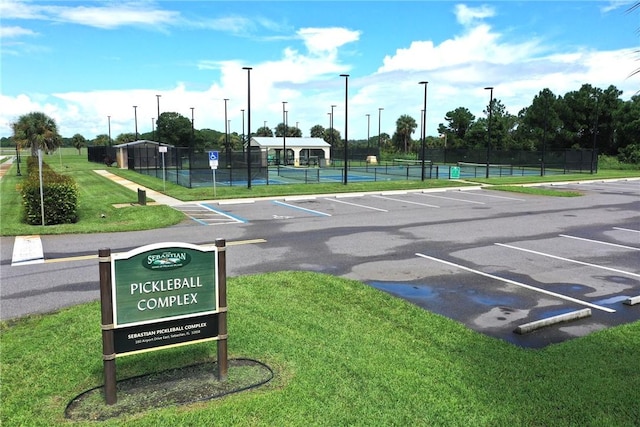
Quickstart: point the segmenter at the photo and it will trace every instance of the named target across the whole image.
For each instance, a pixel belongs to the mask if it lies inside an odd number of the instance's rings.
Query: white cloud
[[[491,17],[495,15],[495,10],[490,7],[485,5],[478,7],[471,8],[466,5],[462,4],[455,5],[455,13],[457,22],[464,26],[468,26],[477,23],[478,20],[480,20]]]
[[[335,54],[337,49],[348,43],[357,41],[361,35],[361,31],[355,31],[344,28],[332,27],[334,28],[302,28],[297,33],[299,37],[303,40],[310,54],[321,54],[328,53]]]
[[[25,36],[36,36],[37,33],[29,29],[24,28],[17,26],[4,26],[0,28],[0,38],[6,39],[9,38],[15,38]]]
[[[108,29],[131,25],[162,26],[176,24],[181,15],[177,12],[152,8],[146,3],[135,2],[113,3],[105,3],[107,6],[80,6],[40,5],[22,1],[4,0],[0,4],[0,13],[4,19],[43,20],[72,23],[79,25]]]
[[[106,29],[111,29],[123,26],[145,25],[146,26],[165,26],[176,22],[180,16],[179,12],[142,8],[137,5],[123,5],[117,4],[101,7],[87,7],[83,6],[77,7],[59,7],[51,10],[55,15],[52,19],[76,24]]]
[[[545,40],[537,38],[519,40],[508,37],[480,20],[495,13],[488,7],[471,8],[459,6],[456,10],[458,21],[465,24],[461,33],[437,44],[430,40],[416,40],[384,58],[378,70],[368,75],[356,75],[350,62],[343,62],[339,54],[346,44],[360,41],[361,31],[344,28],[302,28],[294,33],[304,44],[305,52],[293,46],[283,49],[278,58],[249,64],[242,60],[204,61],[198,62],[198,70],[216,70],[208,88],[196,90],[177,80],[169,90],[125,90],[70,92],[42,95],[0,96],[0,136],[11,135],[10,123],[29,111],[44,111],[56,120],[63,135],[69,136],[79,132],[89,138],[107,132],[107,116],[111,116],[112,135],[134,131],[133,105],[137,105],[139,132],[151,130],[151,118],[157,116],[156,94],[161,94],[161,111],[175,111],[189,118],[194,106],[196,128],[224,129],[224,98],[228,98],[228,115],[232,131],[241,132],[242,110],[247,108],[247,73],[241,67],[251,65],[252,127],[254,131],[266,121],[271,128],[282,122],[282,101],[288,101],[289,125],[299,122],[304,135],[316,123],[327,127],[330,105],[336,105],[334,123],[337,129],[344,129],[344,81],[338,74],[349,73],[349,137],[364,138],[368,132],[366,114],[370,114],[370,135],[376,135],[378,128],[378,107],[384,108],[381,114],[382,132],[393,133],[395,121],[401,114],[409,114],[418,120],[423,101],[423,88],[417,82],[428,79],[427,134],[434,135],[447,112],[461,106],[468,108],[477,117],[481,117],[488,101],[486,86],[495,86],[494,96],[501,100],[511,114],[517,114],[542,89],[549,88],[558,95],[579,89],[584,82],[603,88],[613,85],[625,92],[625,99],[637,92],[637,79],[627,77],[638,66],[632,49],[609,51],[552,49]]]

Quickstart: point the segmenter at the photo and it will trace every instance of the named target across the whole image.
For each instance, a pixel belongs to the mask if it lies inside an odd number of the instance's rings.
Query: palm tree
[[[86,139],[80,134],[75,134],[72,138],[72,144],[78,151],[78,155],[82,154],[81,153],[81,149],[86,143]]]
[[[20,117],[17,122],[11,124],[14,134],[14,139],[20,148],[30,147],[32,156],[38,156],[38,149],[43,149],[47,152],[55,150],[61,143],[61,138],[57,130],[57,126],[54,120],[41,112],[32,112]]]
[[[407,153],[408,147],[408,142],[411,141],[411,135],[416,130],[417,126],[415,119],[408,115],[404,114],[399,117],[396,122],[396,132],[398,136],[403,142],[404,148],[404,152]]]

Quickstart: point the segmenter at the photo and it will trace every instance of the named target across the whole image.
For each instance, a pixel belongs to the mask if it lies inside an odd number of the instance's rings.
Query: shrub
[[[45,225],[49,225],[78,222],[78,190],[77,185],[71,177],[57,174],[47,165],[43,162],[42,169],[43,185],[44,219]],[[30,157],[27,161],[27,167],[28,175],[22,185],[23,211],[23,221],[32,225],[42,225],[42,216],[40,198],[40,184],[37,158]]]
[[[640,144],[631,144],[626,146],[619,149],[618,159],[624,163],[628,163],[640,165]]]

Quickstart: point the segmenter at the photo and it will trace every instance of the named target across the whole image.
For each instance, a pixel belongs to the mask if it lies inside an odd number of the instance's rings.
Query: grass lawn
[[[454,426],[631,426],[640,424],[640,379],[637,356],[640,351],[640,322],[608,329],[539,350],[523,349],[470,330],[456,322],[434,314],[358,282],[315,273],[283,272],[233,278],[228,281],[229,325],[229,358],[252,358],[267,364],[275,371],[275,378],[265,386],[218,399],[184,406],[165,406],[105,421],[99,425],[166,426],[190,425],[279,426],[341,425]],[[83,391],[102,384],[102,371],[99,303],[89,303],[48,315],[29,317],[1,327],[2,350],[0,423],[4,426],[48,426],[65,424],[64,413],[67,403]],[[118,358],[117,369],[119,379],[215,359],[215,344],[207,343]],[[87,421],[72,425],[97,425]]]
[[[86,154],[78,157],[77,150],[73,149],[60,157],[55,155],[45,156],[44,160],[58,173],[72,176],[78,185],[79,191],[79,221],[74,224],[66,224],[43,226],[28,225],[22,222],[22,200],[20,192],[20,185],[26,175],[26,161],[22,162],[22,176],[17,177],[15,163],[0,181],[0,235],[76,234],[81,233],[128,231],[165,227],[176,224],[185,219],[184,215],[176,210],[166,206],[137,206],[137,193],[131,191],[94,173],[92,169],[103,169],[104,165],[89,163],[86,159]],[[117,208],[119,204],[131,206]]]
[[[305,272],[283,272],[228,278],[229,358],[253,358],[273,368],[275,378],[259,388],[181,407],[169,404],[124,415],[99,423],[106,426],[202,426],[215,425],[248,426],[387,426],[513,426],[640,426],[640,379],[638,357],[640,350],[640,322],[608,329],[539,350],[523,349],[473,331],[452,320],[436,315],[361,283],[327,275]],[[96,425],[95,421],[74,422],[64,419],[65,406],[79,394],[103,383],[99,302],[75,306],[49,315],[32,316],[0,324],[0,426]],[[115,209],[115,204],[133,204],[138,195],[91,172],[105,166],[89,163],[72,150],[45,158],[55,171],[72,175],[80,186],[80,222],[57,226],[28,226],[20,223],[20,177],[15,177],[15,166],[0,181],[1,235],[82,233],[135,230],[168,226],[183,220],[182,214],[165,206],[133,206]],[[116,365],[119,380],[216,360],[216,343],[206,343],[119,358]],[[422,188],[461,184],[443,180],[356,184],[324,184],[219,188],[218,198]],[[496,185],[594,179],[590,174],[552,177],[503,178],[477,181]],[[166,194],[184,200],[211,199],[211,189],[187,189],[167,183]],[[108,169],[151,189],[162,190],[162,180],[112,168]],[[599,171],[597,179],[640,176],[639,171]],[[92,411],[105,412],[102,400],[94,399]]]
[[[183,214],[169,207],[152,205],[136,206],[137,194],[94,173],[95,169],[104,169],[144,186],[184,201],[209,200],[213,198],[212,188],[187,188],[153,177],[142,175],[132,171],[106,167],[101,164],[87,162],[86,153],[79,155],[76,149],[64,148],[60,154],[45,156],[44,160],[58,173],[71,175],[79,185],[79,219],[78,223],[47,226],[33,226],[25,224],[21,221],[22,210],[20,186],[26,172],[26,164],[23,160],[23,176],[17,178],[15,163],[0,182],[0,236],[25,235],[67,234],[128,231],[165,227],[177,224],[185,219]],[[297,184],[285,185],[255,185],[251,188],[218,186],[216,193],[217,199],[356,192],[395,190],[409,190],[483,184],[502,185],[578,180],[636,177],[640,177],[640,170],[600,170],[596,176],[585,174],[546,176],[492,178],[488,179],[478,178],[471,182],[444,180],[373,182],[353,182],[346,185],[338,183]],[[541,192],[534,190],[524,190],[514,187],[512,191],[520,191],[543,195],[567,196],[558,191]],[[509,191],[509,186],[500,188]]]

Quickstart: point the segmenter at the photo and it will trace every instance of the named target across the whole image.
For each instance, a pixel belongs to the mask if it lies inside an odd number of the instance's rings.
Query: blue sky
[[[190,118],[193,107],[196,128],[224,130],[225,102],[231,131],[242,132],[242,109],[247,109],[247,73],[242,67],[251,67],[251,127],[253,131],[265,123],[272,128],[282,121],[283,100],[287,102],[288,125],[298,125],[306,137],[314,124],[329,126],[329,110],[334,106],[334,125],[344,136],[345,80],[340,74],[348,74],[348,138],[376,137],[379,124],[382,132],[393,134],[397,117],[408,113],[419,123],[425,95],[419,81],[428,81],[427,135],[435,135],[447,112],[463,106],[480,118],[490,98],[484,87],[493,86],[495,95],[513,115],[530,104],[534,96],[547,87],[559,96],[588,83],[603,89],[614,84],[627,100],[640,89],[640,75],[628,77],[640,64],[639,41],[640,13],[626,13],[633,1],[408,1],[246,1],[38,1],[0,0],[1,74],[0,103],[0,136],[12,135],[10,124],[29,111],[43,111],[55,119],[63,137],[79,133],[89,139],[107,132],[110,115],[112,137],[135,130],[133,105],[137,105],[138,132],[150,132],[160,96],[160,112],[174,111]]]

